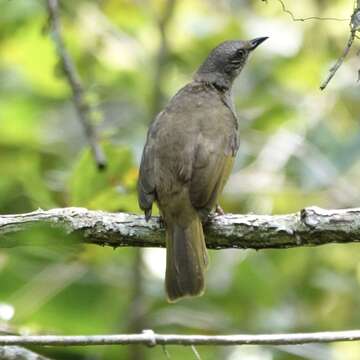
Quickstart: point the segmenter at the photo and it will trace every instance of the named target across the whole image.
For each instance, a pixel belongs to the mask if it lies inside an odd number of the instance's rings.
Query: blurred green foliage
[[[0,210],[2,214],[28,212],[40,207],[80,206],[101,210],[138,212],[136,197],[137,166],[154,104],[153,94],[159,87],[167,99],[187,82],[210,49],[223,40],[269,35],[270,39],[253,57],[233,89],[240,120],[241,146],[233,174],[225,190],[222,205],[226,212],[287,213],[311,205],[333,208],[358,206],[360,199],[359,179],[360,175],[359,88],[356,82],[359,59],[353,51],[325,92],[319,92],[319,84],[345,45],[349,30],[347,22],[335,21],[293,22],[276,0],[178,1],[166,32],[169,47],[161,70],[164,80],[159,84],[156,71],[161,40],[158,23],[165,8],[165,0],[97,0],[61,1],[61,7],[64,39],[84,82],[89,97],[103,115],[96,124],[110,165],[105,173],[97,172],[71,101],[71,92],[60,70],[54,47],[48,32],[45,2],[38,0],[0,0]],[[331,245],[323,247],[260,252],[233,250],[212,252],[207,291],[203,297],[169,305],[164,300],[163,284],[157,265],[164,259],[161,251],[145,250],[140,265],[143,278],[140,297],[145,325],[159,332],[212,334],[330,330],[356,328],[360,322],[359,305],[360,264],[357,245]],[[76,240],[54,230],[40,227],[14,236],[26,246],[0,250],[0,327],[42,333],[85,334],[127,332],[135,318],[133,305],[135,249],[113,249],[77,245]],[[338,343],[321,346],[283,347],[198,347],[203,359],[255,360],[312,359],[359,359],[359,343]],[[35,349],[54,359],[135,359],[131,347]],[[352,1],[288,0],[285,4],[298,16],[350,17],[352,10]],[[190,348],[168,347],[171,359],[195,359]],[[143,351],[146,359],[167,358],[160,347]]]
[[[94,165],[94,159],[89,151],[83,152],[77,162],[69,180],[69,196],[68,201],[70,205],[77,206],[82,206],[91,209],[105,209],[113,211],[135,212],[138,210],[136,192],[137,168],[135,167],[131,152],[128,148],[111,144],[105,144],[104,148],[106,156],[109,162],[106,171],[99,171]]]

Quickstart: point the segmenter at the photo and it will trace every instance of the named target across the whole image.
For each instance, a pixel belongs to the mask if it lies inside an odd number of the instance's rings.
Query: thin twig
[[[191,348],[195,356],[196,360],[202,360],[200,355],[195,346],[196,345],[191,345]]]
[[[343,63],[351,48],[353,44],[355,38],[358,38],[356,32],[360,30],[360,0],[354,0],[354,8],[353,13],[350,19],[346,18],[327,17],[323,17],[313,16],[302,18],[295,17],[292,11],[287,8],[283,0],[278,0],[282,8],[283,12],[287,13],[291,17],[293,21],[299,21],[303,22],[309,20],[318,20],[327,21],[325,20],[334,21],[350,21],[350,34],[349,39],[345,48],[342,54],[337,61],[334,66],[332,66],[327,77],[323,82],[319,88],[323,91],[334,76]],[[360,78],[360,69],[358,72],[358,81]],[[263,1],[267,3],[267,0],[263,0]]]
[[[281,5],[283,12],[289,14],[293,21],[300,21],[302,22],[310,20],[314,20],[331,21],[349,21],[349,19],[347,18],[326,17],[310,16],[311,17],[299,18],[295,17],[295,16],[286,6],[283,0],[278,0],[278,1]]]
[[[162,334],[151,333],[145,332],[141,334],[99,335],[78,335],[74,336],[50,335],[15,336],[13,335],[0,336],[0,345],[30,345],[53,346],[81,346],[104,345],[120,345],[141,344],[153,347],[159,345],[225,345],[229,346],[234,345],[291,345],[311,343],[327,343],[343,341],[360,341],[360,330],[347,330],[349,331],[302,333],[264,334],[254,335],[243,334],[239,335],[213,335],[209,336],[203,335],[184,335]]]
[[[329,83],[343,63],[348,54],[349,53],[355,39],[360,28],[360,0],[356,0],[358,1],[354,4],[354,8],[353,13],[351,17],[350,24],[350,33],[349,38],[341,56],[338,59],[334,66],[332,66],[327,77],[321,85],[319,89],[324,90]]]
[[[79,75],[72,59],[66,48],[61,32],[60,13],[59,11],[58,0],[47,0],[50,26],[51,26],[51,34],[57,50],[57,53],[65,75],[73,93],[73,99],[78,115],[80,121],[85,133],[96,163],[99,169],[104,169],[106,166],[106,159],[103,151],[97,141],[96,134],[92,124],[92,121],[95,116],[95,112],[86,97],[85,91]]]
[[[351,48],[353,44],[355,37],[355,31],[351,31],[350,34],[347,44],[344,49],[342,54],[337,61],[331,68],[327,77],[323,82],[320,87],[321,90],[324,90],[327,86],[336,73],[343,63]]]

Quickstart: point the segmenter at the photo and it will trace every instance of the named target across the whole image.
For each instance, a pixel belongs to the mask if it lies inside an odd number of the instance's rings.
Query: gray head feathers
[[[235,79],[240,73],[243,68],[250,53],[253,50],[264,41],[268,38],[266,37],[262,37],[247,41],[236,40],[223,42],[211,51],[207,58],[197,71],[194,77],[195,81],[201,81],[214,84],[216,86],[223,89],[229,89]]]

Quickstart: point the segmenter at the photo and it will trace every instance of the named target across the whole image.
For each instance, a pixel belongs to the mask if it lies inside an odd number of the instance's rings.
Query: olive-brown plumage
[[[165,288],[170,302],[186,296],[197,296],[203,293],[205,284],[204,275],[208,260],[202,225],[210,212],[214,208],[231,171],[234,159],[239,146],[237,118],[231,97],[231,89],[233,81],[241,71],[250,52],[267,38],[258,38],[250,41],[228,41],[221,44],[212,51],[196,73],[193,80],[179,91],[170,101],[163,111],[159,113],[150,126],[141,161],[138,185],[139,205],[144,210],[146,219],[150,219],[153,201],[157,202],[166,227],[167,258]]]

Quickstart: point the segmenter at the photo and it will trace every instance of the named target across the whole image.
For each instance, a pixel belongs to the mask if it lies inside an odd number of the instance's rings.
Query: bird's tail
[[[173,302],[183,297],[190,296],[200,296],[204,292],[205,284],[204,273],[208,264],[208,258],[202,225],[199,217],[197,216],[185,227],[171,222],[167,224],[167,234],[166,238],[167,244],[167,252],[166,275],[165,283],[167,296],[169,301]]]

